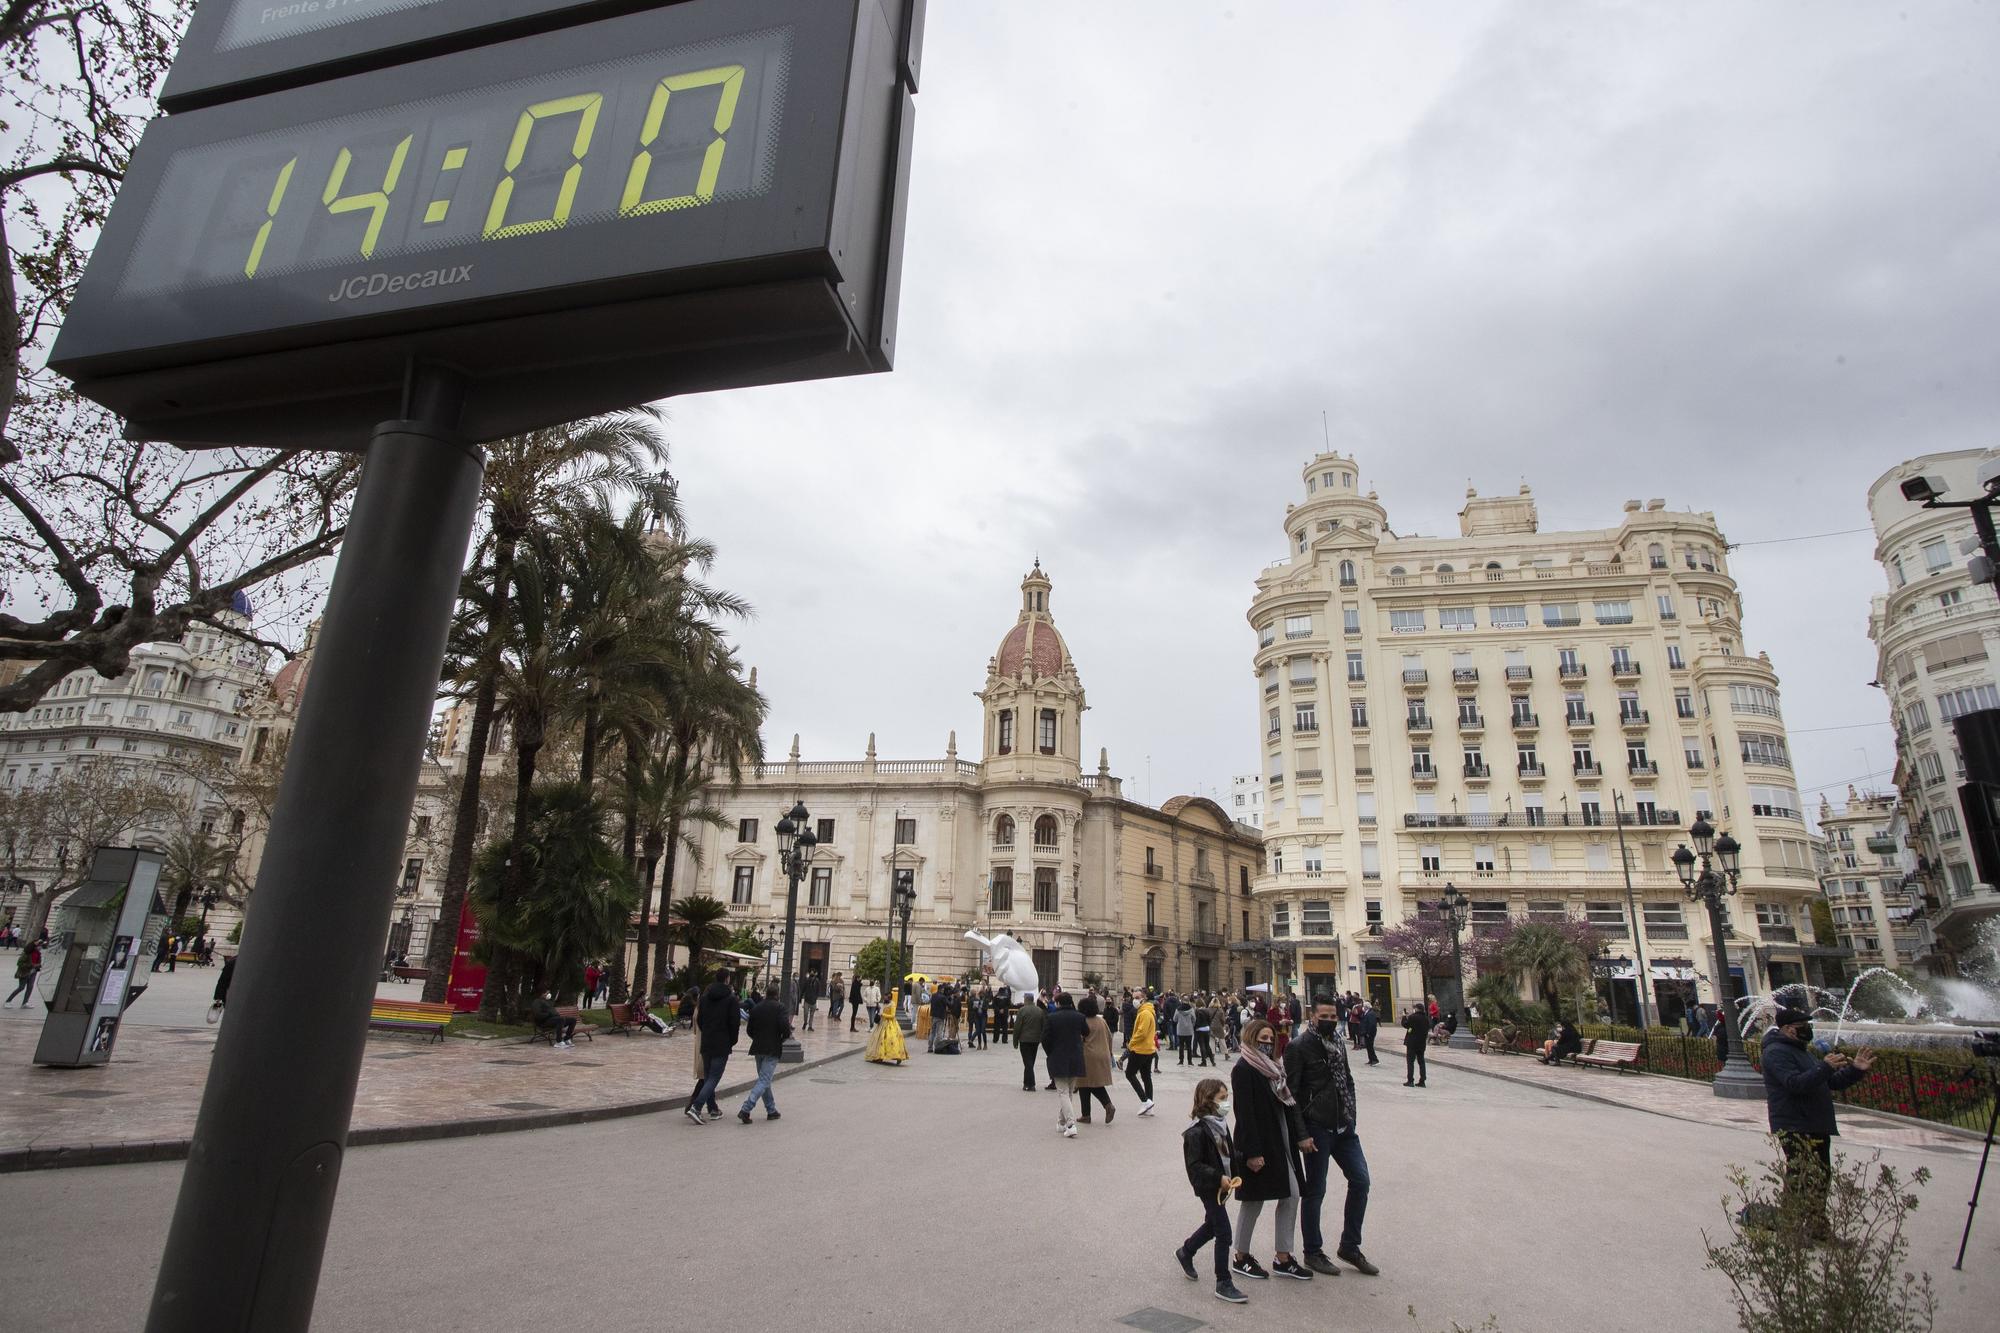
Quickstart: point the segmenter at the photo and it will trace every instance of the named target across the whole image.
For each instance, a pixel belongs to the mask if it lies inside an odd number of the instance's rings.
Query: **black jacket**
[[[1057,1007],[1048,1012],[1043,1040],[1050,1078],[1072,1077],[1081,1078],[1085,1072],[1083,1043],[1087,1032],[1087,1022],[1083,1015],[1073,1008]]]
[[[1281,1103],[1265,1076],[1240,1059],[1232,1066],[1230,1078],[1236,1129],[1234,1142],[1236,1171],[1244,1180],[1237,1197],[1249,1200],[1273,1200],[1288,1197],[1293,1190],[1283,1174],[1289,1168],[1302,1195],[1305,1181],[1303,1160],[1295,1146],[1308,1134],[1296,1107]],[[1262,1171],[1249,1170],[1249,1158],[1264,1158]],[[1287,1140],[1294,1148],[1286,1152]]]
[[[746,1026],[750,1039],[749,1054],[753,1056],[777,1056],[781,1053],[784,1040],[791,1034],[792,1027],[783,1004],[775,998],[767,998],[753,1007],[749,1014]]]
[[[1405,1051],[1417,1051],[1425,1049],[1431,1024],[1426,1010],[1420,1007],[1407,1015],[1399,1022],[1405,1031]]]
[[[740,1035],[741,1017],[737,997],[719,980],[710,983],[702,995],[698,1018],[701,1053],[706,1057],[726,1055],[732,1050]]]
[[[1224,1134],[1220,1145],[1206,1123],[1198,1119],[1183,1132],[1184,1162],[1189,1182],[1196,1195],[1206,1202],[1216,1202],[1222,1181],[1233,1173],[1233,1145],[1228,1134]]]
[[[1852,1065],[1837,1069],[1827,1064],[1817,1053],[1773,1027],[1763,1035],[1760,1062],[1766,1090],[1769,1127],[1773,1133],[1789,1131],[1823,1137],[1838,1135],[1832,1093],[1858,1083],[1867,1075]]]
[[[863,1005],[863,994],[861,978],[857,974],[851,981],[848,990],[847,1001],[850,1006],[857,1007]]]
[[[1366,1044],[1372,1044],[1379,1025],[1379,1013],[1371,1007],[1350,1020],[1350,1025],[1356,1029],[1356,1035]]]
[[[1307,1031],[1288,1045],[1283,1060],[1288,1082],[1305,1121],[1312,1130],[1352,1131],[1356,1121],[1354,1082],[1340,1041],[1326,1042],[1314,1031]]]

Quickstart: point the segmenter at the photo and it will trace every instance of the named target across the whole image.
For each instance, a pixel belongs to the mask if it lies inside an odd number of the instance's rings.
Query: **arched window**
[[[1502,565],[1497,561],[1488,561],[1484,567],[1488,570],[1498,570],[1502,569]]]
[[[1436,565],[1436,571],[1440,573],[1449,573],[1454,572],[1453,566],[1449,563],[1441,562]]]
[[[1034,844],[1039,849],[1052,849],[1059,845],[1059,829],[1058,822],[1054,816],[1045,814],[1037,819],[1034,825]]]
[[[996,752],[1003,755],[1012,753],[1014,741],[1014,716],[1012,710],[1001,710],[998,715],[997,724],[997,741]]]
[[[1012,816],[1003,813],[996,821],[994,828],[994,842],[997,847],[1013,847],[1015,840],[1016,826]]]
[[[1042,754],[1051,755],[1056,754],[1057,744],[1057,714],[1055,709],[1044,709],[1039,712],[1038,727],[1038,748]]]
[[[1654,569],[1663,569],[1667,567],[1667,559],[1665,549],[1661,543],[1652,543],[1647,547],[1649,566]]]
[[[1012,912],[1012,867],[996,867],[991,871],[989,901],[991,911],[997,913]]]
[[[1389,571],[1390,577],[1403,577],[1407,573],[1404,567],[1399,565],[1392,567]]]
[[[1339,578],[1341,583],[1345,585],[1353,585],[1356,581],[1356,568],[1354,562],[1350,560],[1343,560],[1339,567]]]

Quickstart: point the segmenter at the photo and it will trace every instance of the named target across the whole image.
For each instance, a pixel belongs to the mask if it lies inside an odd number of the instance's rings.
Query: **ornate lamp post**
[[[816,848],[817,838],[810,825],[810,815],[801,800],[776,825],[780,865],[788,879],[781,983],[787,1015],[794,1013],[797,997],[793,973],[797,899],[799,887]],[[803,1061],[803,1049],[795,1037],[786,1037],[779,1059],[781,1063],[799,1063]]]
[[[1461,934],[1469,920],[1470,900],[1448,880],[1441,902],[1452,930],[1452,958],[1457,987],[1455,1002],[1456,1021],[1448,1047],[1454,1049],[1477,1049],[1478,1043],[1471,1030],[1469,1012],[1465,1000],[1465,989],[1461,945]]]
[[[893,951],[902,958],[907,966],[914,963],[909,954],[909,926],[917,895],[913,881],[906,882],[898,877],[893,892],[892,911],[900,918],[902,934],[900,949]],[[914,998],[907,988],[903,998],[909,1005],[907,1012],[902,1004],[898,1004],[896,1019],[906,1032],[914,1031]],[[906,1011],[910,1017],[903,1017]]]
[[[1688,833],[1696,849],[1692,851],[1683,843],[1672,856],[1677,873],[1691,900],[1705,904],[1710,924],[1718,999],[1718,1031],[1721,1035],[1722,1068],[1718,1071],[1713,1086],[1716,1097],[1752,1099],[1764,1096],[1763,1079],[1747,1061],[1736,1026],[1737,1016],[1729,1002],[1727,961],[1723,907],[1725,899],[1738,891],[1740,846],[1726,831],[1719,836],[1703,814],[1698,816]]]

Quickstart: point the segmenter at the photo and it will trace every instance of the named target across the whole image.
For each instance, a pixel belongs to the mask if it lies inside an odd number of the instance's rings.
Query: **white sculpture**
[[[1017,1003],[1035,992],[1038,986],[1038,976],[1030,953],[1007,934],[1002,932],[989,939],[975,931],[966,931],[964,937],[980,945],[986,954],[996,980],[1011,988]]]

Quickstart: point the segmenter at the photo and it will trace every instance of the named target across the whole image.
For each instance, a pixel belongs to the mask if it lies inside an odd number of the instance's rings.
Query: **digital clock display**
[[[311,31],[436,4],[440,0],[211,0],[211,3],[227,3],[227,13],[216,44],[219,50],[232,50],[251,45],[290,38]]]
[[[341,269],[324,294],[335,305],[468,280],[473,266],[429,262],[425,257],[470,243],[498,243],[561,230],[578,231],[758,196],[771,188],[791,59],[791,34],[782,28],[633,56],[297,127],[180,150],[170,158],[117,293],[122,298],[262,281],[323,269]],[[367,273],[347,272],[358,261],[368,261]]]

